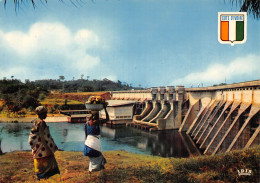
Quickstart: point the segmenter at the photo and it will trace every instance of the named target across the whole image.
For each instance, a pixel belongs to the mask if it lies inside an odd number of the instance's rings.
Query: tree
[[[239,3],[241,7],[240,6],[240,11],[243,12],[247,12],[248,14],[252,14],[254,18],[259,19],[260,17],[260,1],[258,0],[231,0],[233,5],[235,1],[236,4]]]
[[[30,95],[26,95],[23,100],[23,107],[26,108],[32,107],[34,109],[39,105],[39,101],[37,99]]]
[[[64,79],[65,81],[65,77],[63,76],[59,76],[59,80],[63,81]]]
[[[25,79],[25,83],[28,84],[30,83],[30,80],[29,79]]]
[[[81,74],[81,79],[83,79],[84,75],[85,74]]]
[[[41,101],[45,99],[46,98],[46,94],[44,93],[40,93],[38,99]]]
[[[122,82],[119,80],[118,80],[117,84],[120,88],[122,86]]]

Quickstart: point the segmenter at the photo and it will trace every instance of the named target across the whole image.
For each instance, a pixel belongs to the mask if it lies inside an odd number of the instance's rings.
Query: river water
[[[124,150],[129,152],[142,154],[155,155],[165,157],[188,157],[192,155],[197,155],[198,151],[187,135],[184,133],[180,133],[176,130],[170,130],[150,133],[133,127],[126,127],[124,126],[113,128],[102,126],[101,129],[101,141],[102,151]],[[83,151],[85,136],[83,123],[48,123],[52,137],[60,150],[69,151]],[[0,123],[0,137],[2,141],[0,149],[4,153],[19,150],[30,150],[30,147],[28,143],[28,137],[33,123]]]

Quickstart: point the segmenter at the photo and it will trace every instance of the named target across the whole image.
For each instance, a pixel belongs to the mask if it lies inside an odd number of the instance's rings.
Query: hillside
[[[0,117],[18,117],[26,115],[33,113],[35,108],[40,105],[44,105],[48,107],[48,111],[52,113],[56,113],[65,106],[66,107],[62,109],[80,109],[84,108],[84,103],[90,96],[95,95],[102,95],[105,99],[110,99],[110,93],[105,91],[122,90],[126,90],[134,88],[125,83],[121,83],[121,81],[114,82],[107,79],[99,80],[89,80],[81,79],[69,81],[48,79],[44,80],[30,81],[28,80],[24,83],[17,79],[6,79],[0,80]],[[69,106],[70,104],[72,108]]]

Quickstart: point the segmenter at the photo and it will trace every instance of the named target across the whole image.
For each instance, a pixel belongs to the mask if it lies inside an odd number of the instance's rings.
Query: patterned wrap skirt
[[[43,123],[39,123],[38,125],[33,127],[29,136],[29,140],[28,140],[31,147],[34,160],[35,174],[36,172],[37,178],[38,179],[46,179],[56,174],[60,174],[60,173],[57,162],[54,155],[58,148],[55,143],[50,134],[49,128],[48,126],[44,126]]]
[[[36,175],[37,175],[37,179],[46,179],[56,174],[60,174],[60,173],[57,162],[54,156],[49,156],[47,157],[34,159],[34,163]]]

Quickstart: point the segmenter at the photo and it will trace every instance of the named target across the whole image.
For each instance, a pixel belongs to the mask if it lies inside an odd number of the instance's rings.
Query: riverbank
[[[29,116],[19,117],[11,117],[11,118],[0,116],[0,122],[4,122],[19,123],[29,123],[35,120],[36,118],[37,120],[37,115],[27,115]],[[65,115],[61,114],[48,114],[46,120],[44,120],[48,123],[49,122],[68,122],[69,119]]]
[[[0,117],[0,122],[4,122],[17,123],[29,123],[38,117],[36,116],[34,117],[23,117],[17,118],[13,117],[15,118]]]
[[[88,173],[88,167],[89,161],[87,157],[82,156],[82,152],[73,152],[59,151],[55,153],[56,158],[61,172],[61,176],[56,175],[43,182],[61,182],[60,177],[63,182],[177,182],[243,182],[259,182],[260,150],[260,146],[252,148],[213,156],[202,156],[190,158],[164,158],[155,156],[135,154],[124,151],[107,151],[103,153],[107,160],[106,169],[100,172]],[[33,160],[30,151],[22,151],[18,152],[6,153],[0,157],[0,163],[1,167],[0,172],[0,182],[36,182],[36,178],[34,172]],[[239,175],[238,170],[241,174],[241,169],[247,172],[250,175]]]

